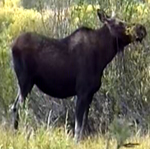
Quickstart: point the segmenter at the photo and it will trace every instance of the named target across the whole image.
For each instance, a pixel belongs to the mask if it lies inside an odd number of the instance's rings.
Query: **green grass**
[[[14,132],[12,129],[8,128],[1,127],[0,130],[0,149],[106,149],[107,139],[103,136],[99,136],[90,138],[90,137],[82,141],[78,144],[75,144],[73,138],[68,136],[64,133],[64,129],[60,128],[61,129],[45,129],[44,127],[38,128],[35,132],[33,129],[29,128],[28,129],[22,128],[17,132]],[[134,149],[148,149],[150,146],[150,135],[145,135],[147,136],[141,137],[135,136],[128,140],[127,141],[127,142],[138,143],[141,145],[134,147]],[[108,149],[116,149],[116,141],[113,139],[114,140],[110,140]]]

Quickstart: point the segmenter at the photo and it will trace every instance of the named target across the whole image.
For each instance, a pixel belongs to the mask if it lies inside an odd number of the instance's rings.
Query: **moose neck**
[[[124,47],[128,44],[124,45],[122,44],[119,39],[113,36],[112,35],[110,32],[109,27],[108,29],[107,25],[104,25],[102,28],[97,30],[97,31],[99,38],[100,44],[99,42],[100,48],[99,52],[100,62],[102,64],[100,64],[103,70],[107,65],[107,64],[111,62],[114,57],[115,57],[118,52],[123,51]]]

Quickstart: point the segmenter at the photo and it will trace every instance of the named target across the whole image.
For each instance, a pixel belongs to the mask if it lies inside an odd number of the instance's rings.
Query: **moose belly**
[[[54,75],[49,76],[45,76],[47,77],[40,75],[41,76],[36,76],[35,81],[36,86],[42,91],[48,95],[49,95],[53,97],[60,98],[66,98],[72,96],[74,96],[76,94],[75,87],[75,79],[67,77],[64,77],[60,75],[61,76],[57,76],[53,74]]]

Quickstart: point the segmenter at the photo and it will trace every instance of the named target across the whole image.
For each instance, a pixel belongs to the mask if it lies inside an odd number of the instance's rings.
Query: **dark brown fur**
[[[15,41],[12,47],[12,53],[14,65],[14,69],[16,73],[20,89],[20,92],[17,97],[17,101],[21,97],[24,101],[27,95],[35,84],[39,89],[45,93],[54,97],[60,98],[64,98],[72,96],[77,95],[78,98],[76,106],[76,123],[75,132],[76,140],[79,140],[82,135],[82,131],[85,123],[86,123],[89,107],[93,96],[96,91],[98,91],[101,85],[101,79],[104,69],[107,65],[114,57],[118,52],[123,50],[125,46],[132,42],[132,41],[141,40],[146,36],[146,32],[145,28],[141,25],[136,25],[134,29],[134,35],[126,34],[126,30],[127,24],[108,17],[103,13],[98,11],[98,15],[100,19],[105,25],[101,28],[96,30],[84,27],[78,29],[68,37],[61,39],[56,39],[50,38],[34,33],[25,33],[20,35]],[[16,108],[17,102],[14,103],[14,109]],[[18,121],[17,117],[14,122]]]

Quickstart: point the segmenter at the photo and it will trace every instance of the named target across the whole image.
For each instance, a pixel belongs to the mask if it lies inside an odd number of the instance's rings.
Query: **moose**
[[[14,41],[12,45],[12,55],[14,70],[17,78],[19,90],[15,101],[12,107],[13,117],[13,125],[15,129],[18,129],[19,119],[18,109],[19,109],[21,103],[24,103],[27,96],[31,91],[34,85],[35,85],[43,92],[50,96],[63,99],[69,97],[73,96],[77,96],[75,111],[75,133],[74,137],[77,142],[82,138],[83,130],[87,122],[89,109],[93,96],[99,89],[101,85],[101,79],[103,75],[103,71],[109,63],[110,63],[117,53],[123,51],[125,47],[131,43],[136,42],[141,42],[145,38],[147,33],[146,29],[143,25],[139,24],[130,24],[118,19],[115,17],[110,17],[102,10],[97,10],[97,14],[100,20],[104,25],[100,28],[96,29],[92,29],[87,27],[81,27],[76,30],[70,35],[66,37],[61,39],[57,39],[51,38],[35,33],[31,32],[27,32],[23,33],[17,37]]]

